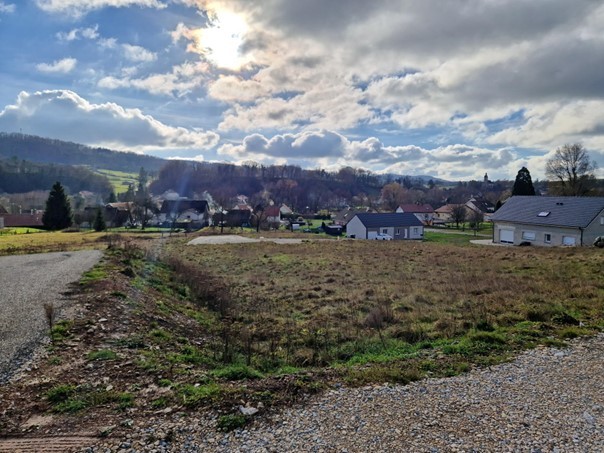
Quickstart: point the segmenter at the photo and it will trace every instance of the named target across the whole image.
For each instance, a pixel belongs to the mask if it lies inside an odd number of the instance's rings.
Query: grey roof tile
[[[360,213],[356,215],[366,228],[393,227],[418,226],[423,226],[422,222],[412,213]]]

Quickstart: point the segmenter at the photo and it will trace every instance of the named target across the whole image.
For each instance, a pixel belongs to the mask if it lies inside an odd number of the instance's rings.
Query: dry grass
[[[7,255],[48,252],[105,248],[108,242],[109,236],[117,236],[113,233],[99,232],[44,232],[39,233],[8,235],[0,235],[0,256]],[[143,238],[148,239],[159,235],[153,234],[119,233],[121,239],[132,239]]]
[[[486,247],[461,247],[443,244],[325,240],[293,245],[280,245],[272,243],[208,246],[173,245],[172,254],[180,256],[185,268],[199,269],[221,280],[221,288],[228,288],[233,302],[233,321],[236,328],[246,327],[246,349],[258,357],[268,357],[282,365],[308,366],[327,365],[380,349],[397,348],[403,343],[435,342],[457,339],[477,331],[506,331],[514,328],[510,343],[526,341],[517,334],[517,326],[526,321],[541,323],[539,336],[545,337],[555,330],[556,320],[566,319],[567,323],[582,322],[591,326],[601,325],[604,311],[604,281],[601,277],[604,255],[597,249],[529,249]],[[378,312],[389,316],[374,317]]]

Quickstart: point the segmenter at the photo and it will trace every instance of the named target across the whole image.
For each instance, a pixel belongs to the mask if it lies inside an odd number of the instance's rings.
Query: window
[[[522,239],[524,240],[531,241],[535,240],[536,236],[536,233],[532,231],[523,231],[522,234]]]
[[[401,230],[400,229],[396,229],[396,235],[400,235],[401,234]]]
[[[417,227],[414,227],[413,229],[413,233],[416,234],[418,234],[419,231]]]
[[[547,243],[551,243],[551,234],[545,233],[544,236],[544,242]]]
[[[388,234],[388,230],[385,228],[383,229],[382,230],[382,234]]]
[[[576,238],[573,236],[563,236],[562,239],[562,244],[566,246],[575,246],[576,244]]]
[[[601,217],[600,218],[600,225],[604,225],[604,216],[603,216]]]
[[[543,211],[538,214],[538,217],[545,217],[549,216],[550,212],[548,211]]]

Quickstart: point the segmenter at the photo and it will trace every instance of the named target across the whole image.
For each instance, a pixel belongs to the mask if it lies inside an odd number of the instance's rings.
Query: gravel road
[[[110,439],[80,451],[85,452],[369,452],[561,452],[604,452],[604,392],[602,386],[604,371],[604,333],[596,337],[571,341],[571,347],[565,349],[541,348],[525,352],[512,362],[447,379],[429,379],[406,386],[378,385],[355,389],[340,387],[301,405],[283,411],[245,429],[226,434],[214,432],[215,421],[200,417],[159,416],[134,427],[127,439]]]
[[[51,303],[59,310],[66,301],[64,294],[68,284],[77,280],[87,270],[97,263],[102,255],[101,251],[77,251],[0,257],[0,384],[4,383],[9,376],[9,372],[13,371],[24,362],[48,329],[43,307],[45,303]]]

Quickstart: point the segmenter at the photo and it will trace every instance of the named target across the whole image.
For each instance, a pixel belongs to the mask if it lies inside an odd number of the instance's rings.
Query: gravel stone
[[[141,443],[133,447],[129,452],[335,452],[404,451],[439,453],[452,452],[604,452],[604,393],[602,389],[602,377],[604,373],[604,333],[595,337],[573,340],[566,350],[539,348],[525,352],[513,361],[451,378],[428,379],[405,386],[383,384],[350,389],[339,385],[332,390],[305,403],[256,421],[246,428],[227,433],[216,432],[216,417],[176,414],[150,421],[153,431],[146,427],[138,427]],[[86,452],[118,451],[124,440],[108,440],[91,447]],[[173,435],[158,442],[157,436],[149,438],[149,432],[169,432]]]

